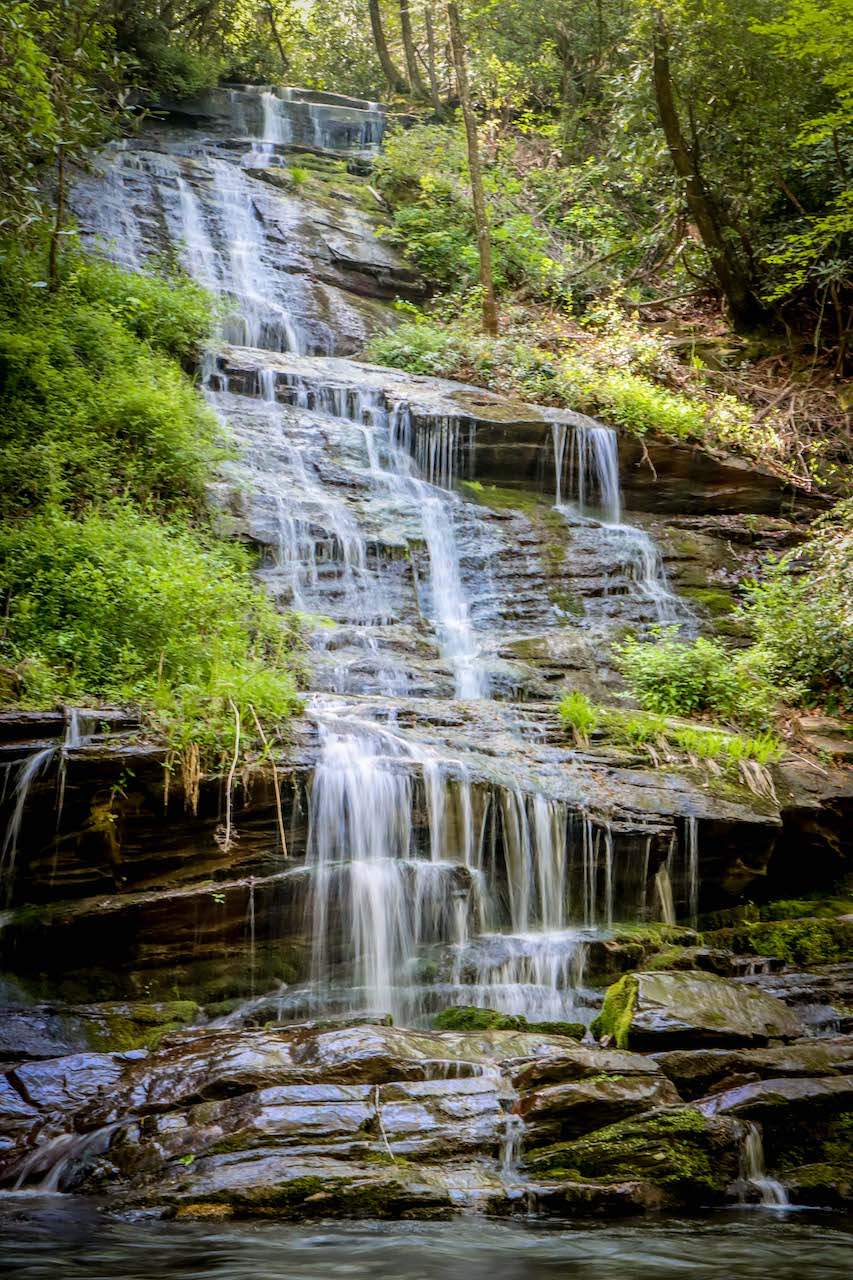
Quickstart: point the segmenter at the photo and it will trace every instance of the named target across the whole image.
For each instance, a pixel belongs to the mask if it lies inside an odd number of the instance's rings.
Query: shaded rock
[[[806,1078],[768,1079],[746,1084],[698,1101],[696,1105],[706,1115],[732,1115],[776,1125],[791,1123],[791,1112],[808,1113],[810,1121],[825,1111],[835,1114],[849,1111],[853,1114],[853,1075],[833,1078]]]
[[[625,1078],[636,1077],[660,1078],[660,1069],[654,1061],[641,1055],[618,1050],[582,1045],[552,1045],[532,1061],[521,1062],[516,1066],[506,1068],[514,1086],[522,1095],[554,1084],[561,1085],[569,1082],[594,1079],[606,1076]]]
[[[612,1180],[619,1182],[639,1180],[659,1189],[669,1204],[693,1204],[721,1201],[738,1173],[742,1126],[729,1117],[707,1116],[692,1106],[656,1111],[609,1126],[586,1137],[550,1146],[527,1157],[526,1166],[532,1178],[550,1178],[561,1181]]]
[[[527,1181],[525,1203],[534,1205],[537,1212],[563,1217],[620,1217],[661,1210],[668,1205],[668,1195],[650,1183],[638,1181],[612,1182],[564,1181],[555,1182]]]
[[[655,1054],[655,1060],[685,1098],[691,1100],[725,1086],[727,1080],[736,1075],[750,1079],[775,1079],[817,1076],[826,1077],[853,1074],[853,1036],[835,1040],[800,1041],[792,1044],[770,1048],[739,1050],[713,1049],[678,1050]]]
[[[594,1034],[612,1036],[619,1046],[643,1051],[669,1047],[762,1045],[773,1039],[794,1039],[801,1031],[801,1022],[782,1002],[757,990],[708,973],[693,972],[629,973],[608,989],[602,1011],[593,1026]]]
[[[545,1087],[523,1097],[515,1107],[525,1122],[525,1144],[538,1145],[542,1143],[564,1140],[594,1131],[655,1107],[675,1104],[680,1101],[678,1092],[669,1080],[649,1074],[620,1077],[603,1074],[601,1077]]]

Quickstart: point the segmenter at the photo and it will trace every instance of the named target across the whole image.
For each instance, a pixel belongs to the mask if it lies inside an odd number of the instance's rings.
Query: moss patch
[[[607,990],[601,1012],[592,1024],[592,1033],[600,1038],[606,1034],[612,1037],[618,1048],[627,1048],[628,1044],[632,1018],[636,1004],[638,991],[638,983],[634,974],[625,974]]]
[[[191,1001],[169,1001],[155,1004],[136,1003],[109,1005],[93,1010],[85,1018],[86,1036],[92,1050],[104,1052],[123,1052],[140,1048],[154,1048],[169,1033],[180,1030],[198,1019],[200,1006]]]
[[[741,954],[757,954],[778,957],[792,964],[816,965],[836,963],[848,958],[853,951],[853,923],[836,919],[804,918],[802,919],[770,921],[745,921],[734,927],[721,929],[707,933],[704,938],[710,946],[727,948]]]
[[[737,1155],[732,1137],[733,1126],[708,1120],[697,1110],[686,1107],[646,1115],[609,1126],[586,1137],[555,1145],[529,1157],[528,1166],[534,1174],[573,1180],[589,1178],[605,1182],[643,1179],[677,1193],[720,1194],[726,1189],[736,1166]]]
[[[586,1029],[583,1024],[575,1022],[551,1022],[531,1023],[522,1015],[509,1015],[498,1011],[475,1006],[452,1006],[434,1016],[432,1026],[437,1030],[473,1032],[485,1030],[512,1030],[536,1032],[549,1035],[564,1036],[577,1040],[583,1039]]]

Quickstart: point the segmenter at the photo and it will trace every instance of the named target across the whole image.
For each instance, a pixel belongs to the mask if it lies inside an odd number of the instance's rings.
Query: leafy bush
[[[205,541],[184,525],[167,526],[132,509],[120,508],[77,520],[60,513],[41,515],[0,528],[0,587],[5,604],[0,655],[20,672],[25,699],[38,703],[109,698],[153,703],[176,735],[199,738],[202,721],[215,731],[219,711],[232,699],[240,705],[251,701],[260,713],[284,720],[297,706],[294,682],[288,667],[288,631],[266,594],[251,579],[247,554],[232,544]]]
[[[225,449],[217,422],[176,361],[192,354],[210,331],[213,316],[206,294],[185,281],[127,274],[103,263],[72,261],[59,291],[48,295],[38,287],[37,260],[10,252],[0,257],[0,429],[5,447],[0,460],[0,659],[6,667],[5,688],[32,705],[108,700],[139,703],[179,757],[188,797],[202,769],[233,747],[235,707],[246,727],[241,742],[260,748],[278,737],[279,727],[297,708],[291,631],[253,577],[247,552],[210,533],[205,490]],[[255,715],[267,729],[256,730]]]
[[[850,585],[853,580],[853,502],[840,503],[831,516],[820,524],[804,552],[795,552],[766,567],[763,580],[747,586],[742,615],[756,638],[754,660],[761,663],[771,678],[796,684],[795,692],[810,702],[823,699],[842,708],[853,708],[853,608]]]
[[[376,163],[376,182],[394,207],[392,238],[415,263],[430,282],[458,295],[476,288],[479,274],[479,261],[471,201],[465,141],[461,125],[420,125],[389,135],[382,155]],[[498,158],[486,165],[484,178],[491,225],[494,282],[498,292],[521,287],[533,297],[568,300],[565,266],[554,257],[550,239],[518,201],[519,183],[512,170]]]
[[[37,258],[9,253],[0,263],[0,482],[0,517],[23,514],[54,505],[77,509],[121,496],[145,505],[201,510],[210,467],[223,451],[220,428],[172,357],[188,355],[206,336],[213,322],[205,293],[187,282],[129,275],[103,263],[77,264],[56,294],[47,295],[41,287]]]
[[[557,707],[564,726],[572,728],[576,742],[580,745],[586,745],[590,734],[598,726],[599,718],[599,711],[592,703],[588,696],[578,691],[573,691],[565,693]]]
[[[630,638],[614,648],[618,663],[633,693],[646,710],[662,714],[688,717],[706,712],[711,712],[748,726],[762,727],[771,721],[779,696],[778,691],[757,671],[750,667],[750,653],[731,655],[716,641],[701,637],[693,642],[679,641],[676,628],[654,628],[654,643]]]

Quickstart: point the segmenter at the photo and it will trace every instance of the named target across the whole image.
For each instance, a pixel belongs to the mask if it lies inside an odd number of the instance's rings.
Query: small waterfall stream
[[[377,147],[385,118],[375,103],[328,106],[305,91],[248,87],[219,97],[227,117],[211,116],[210,131],[109,149],[106,183],[83,185],[76,207],[90,243],[134,269],[149,253],[174,252],[190,275],[222,298],[227,362],[256,369],[252,380],[231,378],[224,358],[210,352],[203,365],[204,394],[234,436],[239,455],[223,468],[245,527],[266,552],[260,574],[281,606],[306,614],[314,688],[306,711],[316,737],[316,763],[310,785],[306,859],[297,876],[305,891],[311,981],[281,997],[283,1013],[316,1006],[391,1011],[397,1020],[422,1021],[450,1003],[473,1003],[542,1020],[591,1020],[582,996],[587,944],[620,917],[657,916],[648,840],[636,866],[624,860],[608,822],[593,817],[582,789],[565,794],[565,767],[557,789],[532,769],[522,777],[502,758],[533,732],[519,713],[497,726],[506,749],[480,750],[477,725],[493,717],[498,653],[513,605],[496,571],[507,562],[535,575],[535,556],[514,545],[515,533],[456,489],[458,480],[476,477],[476,426],[466,415],[427,414],[362,382],[357,365],[334,359],[335,377],[315,358],[310,376],[275,371],[262,352],[327,358],[368,331],[352,300],[332,279],[339,256],[334,249],[314,277],[305,265],[316,246],[303,198],[281,174],[291,147],[356,157]],[[616,617],[623,598],[637,599],[651,621],[683,621],[686,611],[668,587],[660,555],[647,533],[623,522],[615,431],[580,416],[552,424],[557,509],[606,552],[613,569],[605,593]],[[248,921],[254,948],[256,900],[252,883]],[[517,1125],[510,1126],[506,1160],[513,1165]],[[7,832],[6,847],[14,855],[20,821]],[[660,893],[663,914],[673,914],[672,894]],[[28,762],[32,779],[49,760]]]

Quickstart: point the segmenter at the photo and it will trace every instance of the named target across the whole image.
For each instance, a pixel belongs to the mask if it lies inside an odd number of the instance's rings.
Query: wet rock
[[[556,1181],[552,1182],[527,1180],[525,1206],[528,1212],[533,1208],[535,1212],[561,1217],[599,1217],[616,1218],[657,1211],[667,1207],[670,1200],[664,1191],[648,1182],[635,1181],[611,1182]]]
[[[684,1098],[691,1100],[725,1087],[727,1079],[737,1076],[755,1079],[772,1079],[814,1077],[829,1077],[853,1074],[853,1036],[834,1040],[799,1041],[788,1045],[769,1048],[740,1050],[712,1049],[678,1050],[656,1054],[655,1059],[661,1069],[674,1083]]]
[[[805,1078],[765,1079],[727,1090],[698,1101],[696,1105],[704,1115],[728,1115],[737,1116],[774,1126],[790,1124],[796,1115],[813,1121],[826,1111],[832,1114],[853,1113],[853,1076],[840,1076],[833,1078]]]
[[[554,1145],[528,1155],[525,1165],[532,1179],[547,1178],[566,1182],[591,1180],[642,1181],[656,1187],[669,1204],[702,1204],[722,1201],[738,1173],[742,1126],[730,1117],[706,1116],[692,1106],[659,1110],[615,1124],[586,1137]]]
[[[674,1104],[680,1101],[678,1092],[669,1080],[652,1075],[610,1076],[603,1072],[600,1077],[545,1087],[523,1097],[515,1107],[525,1122],[525,1144],[537,1146],[547,1142],[563,1141],[607,1126],[655,1107]]]
[[[112,1095],[128,1064],[145,1055],[141,1050],[127,1054],[109,1054],[83,1053],[48,1061],[20,1066],[9,1073],[10,1080],[28,1102],[42,1111],[70,1114],[96,1099],[107,1099]]]
[[[796,1038],[803,1031],[801,1022],[782,1002],[757,990],[711,974],[670,972],[627,974],[608,990],[602,1011],[592,1028],[596,1035],[612,1035],[618,1045],[640,1051],[691,1046],[761,1046],[772,1040]]]
[[[153,1046],[165,1035],[199,1018],[199,1007],[191,1001],[172,1001],[160,1003],[109,1003],[86,1005],[70,1005],[60,1009],[49,1006],[0,1009],[0,1061],[16,1062],[69,1056],[80,1050],[122,1051]]]
[[[0,1156],[7,1157],[22,1137],[26,1137],[37,1125],[40,1119],[40,1111],[30,1104],[7,1077],[0,1077]]]

